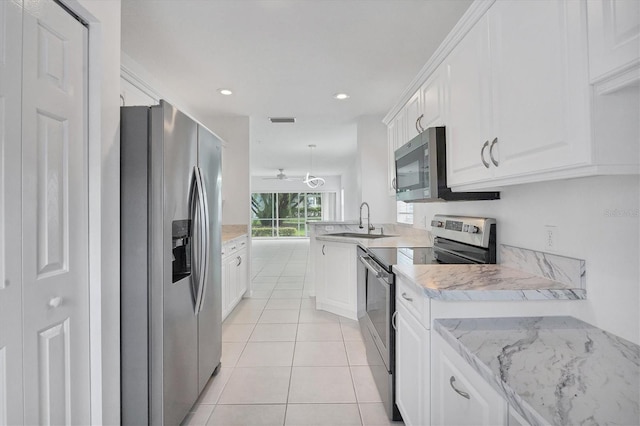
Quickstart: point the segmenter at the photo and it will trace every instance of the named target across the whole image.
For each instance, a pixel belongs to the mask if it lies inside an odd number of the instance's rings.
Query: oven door
[[[383,269],[370,257],[366,255],[360,255],[359,260],[364,267],[363,271],[365,276],[364,313],[362,320],[371,334],[376,347],[382,358],[388,372],[392,372],[392,338],[391,319],[393,306],[392,302],[394,296],[392,290],[394,276]]]

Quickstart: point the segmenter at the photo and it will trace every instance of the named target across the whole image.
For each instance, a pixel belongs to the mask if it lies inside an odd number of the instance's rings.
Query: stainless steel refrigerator
[[[160,101],[160,105],[149,107],[122,107],[121,112],[121,382],[122,424],[177,425],[181,422],[220,363],[221,343],[221,141],[212,133],[165,101]]]

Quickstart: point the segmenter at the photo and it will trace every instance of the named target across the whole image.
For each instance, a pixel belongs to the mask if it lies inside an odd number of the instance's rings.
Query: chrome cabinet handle
[[[454,384],[455,382],[456,381],[454,376],[451,376],[450,379],[450,385],[453,390],[461,396],[465,398],[470,400],[470,395],[466,392],[463,391],[456,388]]]
[[[423,133],[425,129],[423,128],[421,124],[421,120],[424,116],[424,114],[421,114],[416,120],[415,127],[417,131],[418,134]]]
[[[487,139],[483,145],[481,151],[481,160],[486,169],[490,167],[490,164],[485,160],[484,153],[485,149],[489,146],[489,142]]]
[[[237,262],[238,260],[237,266],[240,266],[242,262],[242,258],[239,256],[237,256]]]
[[[499,165],[498,161],[494,158],[493,151],[494,146],[497,144],[498,140],[497,136],[491,143],[489,149],[490,158],[492,162],[496,167]]]
[[[406,292],[403,292],[401,295],[404,299],[410,302],[413,302],[413,298],[408,297]]]
[[[325,252],[325,245],[323,244],[321,251],[322,251],[322,255],[326,255]]]
[[[398,313],[398,311],[395,311],[392,316],[391,320],[391,324],[393,328],[393,329],[397,331],[397,327],[396,320]]]
[[[393,178],[392,181],[392,188],[395,190],[397,190],[396,179],[397,178]]]

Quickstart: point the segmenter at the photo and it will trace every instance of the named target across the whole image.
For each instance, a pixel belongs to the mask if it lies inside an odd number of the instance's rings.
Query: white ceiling
[[[251,116],[251,175],[277,174],[277,168],[284,168],[287,175],[303,175],[309,167],[309,144],[316,144],[313,155],[315,175],[339,175],[354,162],[356,147],[356,120],[360,115],[378,115],[381,119],[395,103],[469,5],[472,0],[122,0],[122,50],[188,104],[194,116],[234,115]],[[271,124],[267,117],[291,117],[296,117],[296,124]],[[347,92],[351,97],[345,101],[335,100],[333,94]],[[217,91],[220,87],[234,90],[233,96],[222,96]]]

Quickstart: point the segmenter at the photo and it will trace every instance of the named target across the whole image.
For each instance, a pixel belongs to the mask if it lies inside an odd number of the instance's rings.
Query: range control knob
[[[433,227],[437,227],[439,228],[444,227],[444,222],[435,220],[432,220],[431,222],[431,226]]]
[[[476,226],[472,225],[469,225],[468,232],[474,234],[476,234],[480,232],[480,228]]]

